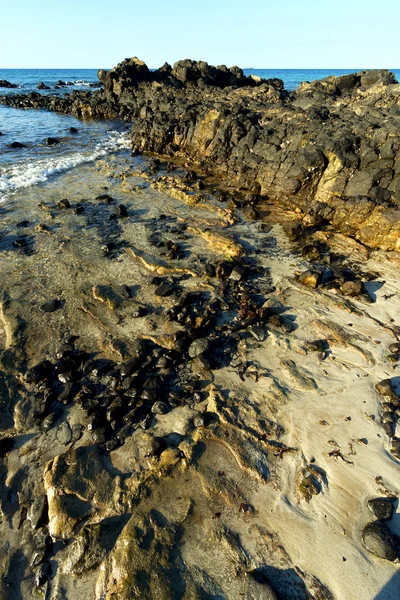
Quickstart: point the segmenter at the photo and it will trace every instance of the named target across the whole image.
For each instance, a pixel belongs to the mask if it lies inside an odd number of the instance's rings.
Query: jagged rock
[[[13,84],[10,82],[6,80],[0,80],[0,88],[17,88],[18,86],[17,84]]]

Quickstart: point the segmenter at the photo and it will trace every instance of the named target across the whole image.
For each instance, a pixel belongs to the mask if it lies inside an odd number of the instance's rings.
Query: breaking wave
[[[47,181],[51,176],[71,169],[79,165],[91,162],[101,157],[122,149],[128,149],[130,146],[127,132],[122,132],[111,131],[106,139],[99,142],[90,150],[71,153],[70,155],[30,160],[20,162],[0,170],[0,201],[5,199],[6,195],[11,192],[40,183]]]

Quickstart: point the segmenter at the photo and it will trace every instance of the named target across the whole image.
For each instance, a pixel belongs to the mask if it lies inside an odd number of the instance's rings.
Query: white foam
[[[71,169],[81,164],[91,162],[100,157],[122,149],[128,149],[130,146],[127,132],[119,132],[113,131],[108,134],[108,138],[96,144],[91,151],[83,152],[76,152],[68,156],[61,156],[49,158],[33,160],[19,163],[0,171],[0,203],[11,192],[40,183],[47,181],[51,176]]]

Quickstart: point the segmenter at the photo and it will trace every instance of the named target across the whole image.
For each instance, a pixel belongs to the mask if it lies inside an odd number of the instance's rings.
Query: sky
[[[320,0],[202,0],[194,2],[190,0],[113,0],[1,0],[0,68],[110,68],[125,58],[137,56],[153,68],[185,58],[208,61],[210,64],[271,69],[294,68],[400,68],[400,38],[399,31],[400,3],[396,0],[337,0],[331,3]]]

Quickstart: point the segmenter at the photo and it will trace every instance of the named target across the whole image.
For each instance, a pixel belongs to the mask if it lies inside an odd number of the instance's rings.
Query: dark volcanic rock
[[[362,539],[364,547],[370,552],[376,556],[391,561],[395,561],[397,554],[397,548],[393,537],[386,525],[378,520],[370,523],[364,527],[362,534]]]
[[[10,143],[10,147],[14,149],[27,147],[25,145],[17,141]]]
[[[0,80],[0,88],[17,88],[18,86],[17,84],[13,84],[6,80]]]
[[[392,500],[389,498],[376,498],[368,501],[367,507],[373,515],[379,520],[389,520],[393,517],[394,508]]]
[[[40,310],[43,312],[53,312],[57,310],[61,307],[61,303],[59,299],[54,299],[48,301],[40,306]]]
[[[210,345],[209,340],[206,338],[198,338],[190,344],[188,351],[189,355],[191,358],[195,358],[204,354],[208,352]]]
[[[56,145],[59,144],[59,140],[57,138],[49,137],[45,139],[48,146]]]

